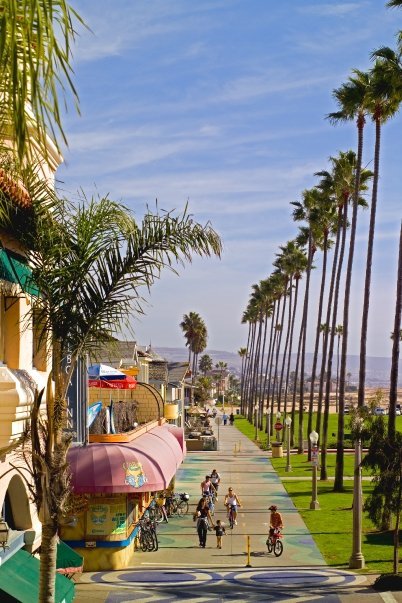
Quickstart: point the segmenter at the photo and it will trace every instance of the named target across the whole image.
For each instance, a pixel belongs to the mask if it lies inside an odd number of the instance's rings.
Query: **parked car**
[[[377,416],[382,416],[386,415],[386,412],[384,408],[380,407],[375,407],[373,411],[373,414]]]
[[[344,407],[344,412],[345,414],[349,414],[350,412],[350,406],[349,404],[345,404]]]
[[[401,410],[400,408],[396,408],[395,411],[396,416],[400,416],[401,414]]]

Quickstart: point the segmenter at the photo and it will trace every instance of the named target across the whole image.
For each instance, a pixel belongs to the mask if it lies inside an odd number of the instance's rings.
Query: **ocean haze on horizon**
[[[341,2],[252,0],[207,0],[196,4],[181,0],[118,0],[114,2],[79,0],[73,3],[93,32],[80,29],[74,56],[75,83],[81,100],[81,118],[70,111],[64,121],[70,148],[64,152],[65,162],[56,173],[62,189],[73,197],[81,187],[87,195],[107,195],[125,203],[139,220],[148,206],[181,210],[187,205],[197,221],[210,221],[223,238],[223,260],[195,258],[192,264],[179,269],[179,277],[166,271],[145,297],[145,314],[131,320],[136,340],[178,347],[185,342],[179,325],[184,315],[193,310],[202,316],[209,330],[208,348],[236,351],[247,342],[247,326],[240,324],[253,284],[269,276],[278,247],[297,234],[289,203],[300,199],[301,192],[318,182],[313,173],[328,168],[327,157],[356,146],[355,124],[332,127],[324,116],[337,109],[331,91],[342,84],[354,68],[369,69],[371,51],[383,45],[395,46],[395,35],[402,23],[402,11],[385,9],[385,0]],[[395,298],[401,192],[400,163],[400,115],[384,126],[368,340],[368,356],[390,356]],[[359,217],[351,302],[349,354],[358,354],[365,253],[369,218],[368,210]],[[307,335],[312,349],[321,265],[319,260],[312,279],[312,301]],[[373,167],[373,126],[367,121],[364,166]]]

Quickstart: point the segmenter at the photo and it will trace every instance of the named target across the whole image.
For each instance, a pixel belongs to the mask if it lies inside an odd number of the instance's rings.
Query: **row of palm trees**
[[[321,479],[327,478],[328,422],[336,340],[340,349],[339,378],[337,457],[334,489],[338,491],[343,489],[344,422],[350,301],[359,209],[370,206],[370,220],[367,243],[364,296],[362,309],[358,395],[358,407],[365,405],[366,354],[372,266],[379,179],[381,133],[383,124],[396,114],[402,100],[402,32],[398,32],[396,49],[382,47],[372,53],[373,66],[366,72],[354,70],[346,82],[332,93],[339,109],[327,116],[332,124],[355,120],[357,128],[357,152],[349,150],[330,158],[328,167],[314,175],[317,179],[315,186],[302,192],[300,201],[291,202],[293,219],[299,226],[295,237],[279,248],[270,276],[254,286],[241,322],[248,324],[247,346],[239,351],[242,361],[242,412],[262,425],[264,412],[270,411],[271,429],[275,410],[292,415],[291,440],[302,453],[305,412],[307,408],[307,433],[314,428],[320,434],[321,450]],[[365,125],[369,118],[375,126],[373,172],[363,167],[363,148]],[[311,285],[314,270],[321,263],[321,278],[315,315],[311,311]],[[305,372],[308,327],[314,331],[311,380],[307,383]],[[395,406],[389,414],[389,433],[395,433]],[[399,336],[393,339],[393,354],[399,353]],[[317,396],[317,415],[313,426],[313,407]],[[296,353],[295,371],[291,373],[291,357]],[[298,433],[294,434],[295,414],[298,414]],[[304,293],[300,293],[300,280],[305,277]],[[394,1],[388,6],[401,6],[402,2]]]

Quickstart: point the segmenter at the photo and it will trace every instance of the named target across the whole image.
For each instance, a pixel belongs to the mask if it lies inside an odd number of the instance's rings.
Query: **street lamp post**
[[[354,569],[361,569],[365,567],[365,560],[361,549],[362,535],[362,482],[361,459],[362,454],[361,445],[361,431],[363,424],[363,419],[359,417],[356,419],[356,423],[358,430],[358,434],[355,443],[354,475],[353,514],[353,526],[352,549],[352,553],[349,562],[349,568]]]
[[[315,510],[320,509],[319,503],[317,497],[317,478],[318,456],[318,440],[319,436],[317,432],[313,430],[310,434],[309,437],[312,447],[311,461],[312,465],[312,498],[310,504],[310,509]]]
[[[281,413],[279,410],[276,414],[276,419],[277,423],[280,423],[281,421]],[[277,430],[276,437],[277,441],[280,442],[280,430]]]
[[[292,468],[290,462],[290,429],[292,421],[291,417],[287,416],[284,421],[287,429],[287,462],[285,471],[287,472],[291,472]]]

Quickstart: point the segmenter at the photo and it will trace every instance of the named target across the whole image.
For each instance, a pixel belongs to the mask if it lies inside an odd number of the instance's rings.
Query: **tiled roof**
[[[172,362],[168,364],[168,379],[169,383],[177,383],[182,382],[189,369],[189,366],[188,362]]]

